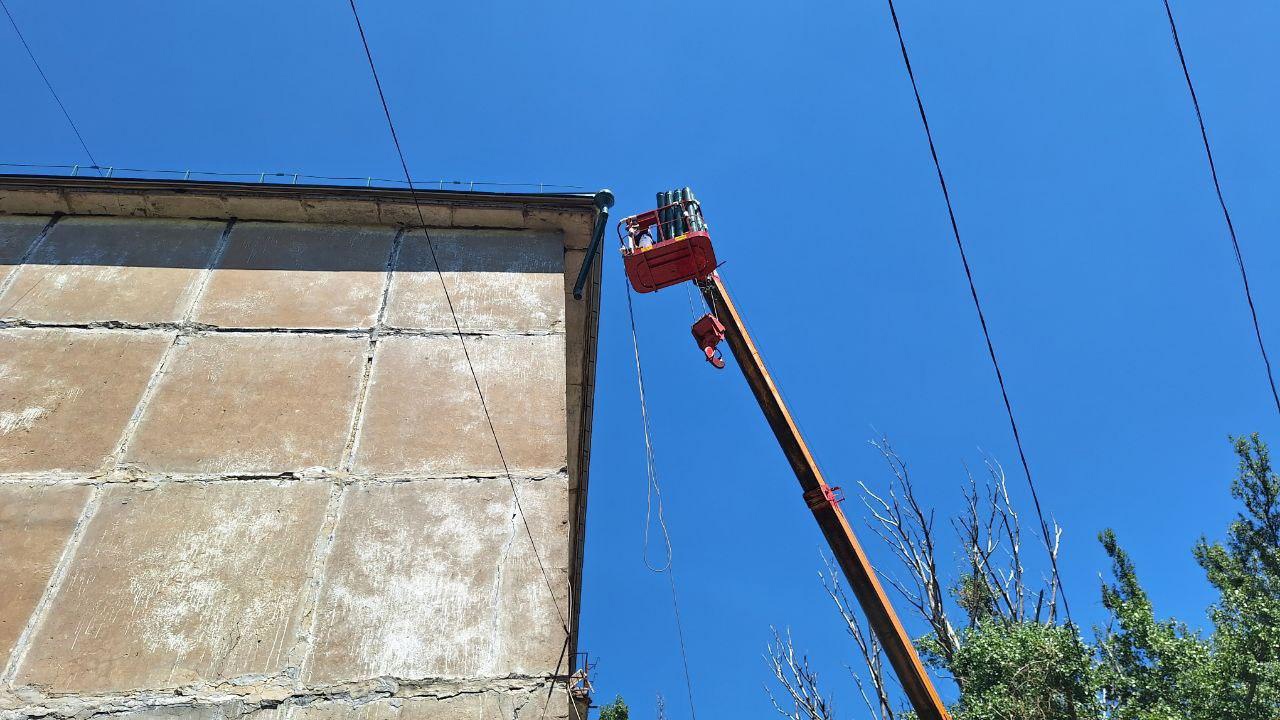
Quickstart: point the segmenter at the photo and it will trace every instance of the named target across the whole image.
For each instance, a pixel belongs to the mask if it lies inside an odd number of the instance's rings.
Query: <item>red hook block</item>
[[[714,314],[706,314],[692,325],[691,331],[699,347],[703,352],[708,362],[718,369],[722,369],[726,366],[723,357],[717,346],[725,337],[725,328]]]

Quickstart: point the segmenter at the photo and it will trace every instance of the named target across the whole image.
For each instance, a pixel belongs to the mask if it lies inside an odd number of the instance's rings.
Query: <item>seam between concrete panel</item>
[[[154,485],[192,483],[203,484],[258,482],[273,482],[280,484],[299,482],[339,482],[345,484],[391,485],[418,482],[443,482],[506,479],[507,475],[501,471],[466,473],[352,473],[328,469],[319,469],[300,472],[228,474],[216,473],[157,473],[126,465],[100,475],[91,475],[61,472],[27,473],[20,472],[0,474],[0,485],[102,485],[119,484]],[[533,482],[568,478],[563,468],[514,470],[509,477],[522,482]]]
[[[65,544],[61,555],[39,601],[33,610],[14,647],[3,673],[3,683],[11,688],[20,666],[25,659],[37,630],[43,622],[68,573],[73,558],[92,518],[100,505],[103,488],[95,485]]]
[[[113,468],[116,472],[122,469],[126,452],[131,441],[151,400],[154,396],[157,388],[180,342],[184,336],[180,333],[174,335],[172,342],[166,347],[159,360],[156,367],[143,390],[138,402],[117,443],[113,455]]]
[[[221,261],[230,243],[230,237],[237,220],[233,219],[227,222],[211,255],[207,264],[191,291],[187,306],[181,316],[183,325],[190,324],[195,311],[217,266]]]
[[[64,215],[55,213],[31,242],[10,272],[0,279],[0,296],[4,295],[16,281],[17,277],[49,235],[55,225]],[[0,310],[1,317],[15,307],[22,298],[14,302],[11,305]]]
[[[305,632],[291,651],[291,655],[300,650],[302,654],[297,663],[297,675],[294,681],[296,688],[302,688],[311,665],[319,626],[320,604],[322,597],[326,566],[334,545],[347,492],[348,484],[334,483],[331,490],[326,512],[314,545],[304,604],[306,611],[302,619],[306,626]]]
[[[113,320],[73,323],[34,321],[23,319],[0,319],[0,329],[24,328],[58,330],[72,332],[128,331],[133,332],[179,332],[187,336],[220,335],[310,335],[367,337],[375,332],[380,336],[441,337],[457,338],[459,334],[451,328],[445,329],[411,328],[391,326],[348,328],[226,327],[188,321],[172,322],[133,323]],[[486,337],[550,337],[567,335],[563,327],[520,331],[487,329],[464,330],[462,336],[475,338]]]
[[[181,328],[189,326],[189,320],[205,289],[214,268],[226,250],[236,220],[229,220],[224,228],[218,242],[183,314],[183,319],[172,341],[162,354],[129,419],[115,448],[113,466],[117,471],[122,468],[129,443],[132,439],[141,420],[160,383],[177,348],[187,334]]]
[[[242,676],[216,685],[199,683],[177,689],[84,695],[49,695],[34,687],[26,688],[22,699],[8,699],[0,716],[14,719],[124,716],[148,710],[226,708],[227,712],[216,717],[247,718],[259,711],[303,708],[327,702],[349,711],[357,711],[368,703],[386,700],[394,702],[444,700],[470,695],[493,696],[500,710],[504,700],[509,698],[516,713],[532,702],[540,707],[550,689],[569,680],[568,676],[558,676],[513,674],[504,676],[461,678],[408,678],[388,676],[365,678],[358,682],[332,685],[306,685],[281,692],[282,688],[259,676]],[[566,717],[558,712],[547,717],[562,718]]]
[[[405,231],[400,228],[393,239],[388,258],[379,306],[374,325],[370,331],[363,371],[353,409],[352,422],[339,467],[349,471],[353,465],[358,446],[375,360],[377,344],[382,330],[395,268],[398,261]]]

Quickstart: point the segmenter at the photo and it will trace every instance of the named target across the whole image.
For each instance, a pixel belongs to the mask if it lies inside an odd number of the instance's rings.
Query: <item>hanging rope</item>
[[[691,716],[691,720],[696,720],[696,713],[691,676],[676,583],[673,566],[673,550],[668,528],[665,521],[661,488],[658,477],[645,392],[644,379],[630,284],[624,273],[624,285],[626,289],[627,305],[633,347],[645,447],[647,480],[646,505],[642,559],[646,568],[653,572],[666,575],[669,582],[673,611]],[[649,559],[650,531],[655,501],[658,521],[665,547],[665,561],[659,566],[655,566]]]

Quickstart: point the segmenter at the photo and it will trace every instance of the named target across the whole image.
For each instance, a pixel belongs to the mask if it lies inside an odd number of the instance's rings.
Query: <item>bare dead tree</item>
[[[937,566],[938,547],[934,530],[934,511],[925,509],[918,499],[906,464],[891,446],[886,437],[870,443],[881,453],[893,475],[883,498],[862,483],[862,500],[874,520],[867,525],[892,551],[907,572],[908,582],[904,583],[893,573],[881,573],[888,583],[897,590],[916,613],[927,622],[937,640],[939,653],[948,664],[952,661],[959,642],[957,634],[948,616],[945,588]]]
[[[966,470],[967,483],[962,489],[964,509],[949,521],[960,542],[956,559],[949,558],[935,527],[935,512],[922,503],[905,462],[884,436],[870,443],[880,452],[891,473],[887,486],[878,493],[861,482],[863,504],[868,512],[867,525],[891,552],[898,566],[888,573],[877,567],[878,575],[902,597],[910,611],[930,629],[929,652],[936,667],[951,668],[962,641],[951,616],[959,609],[970,628],[980,621],[1056,623],[1060,589],[1055,575],[1044,576],[1041,583],[1030,582],[1025,568],[1021,519],[1011,498],[1004,469],[993,458],[984,459],[985,478],[979,480]],[[864,673],[850,667],[851,677],[871,715],[884,720],[898,720],[891,700],[897,696],[895,678],[885,672],[885,658],[860,609],[855,610],[842,584],[839,569],[824,555],[825,571],[818,574],[853,640]],[[816,675],[803,657],[797,660],[789,631],[784,638],[776,631],[767,656],[774,675],[793,709],[786,709],[770,691],[770,697],[779,713],[793,720],[829,720],[832,708],[819,689]],[[1050,560],[1057,560],[1062,529],[1054,522],[1047,551]],[[964,677],[951,678],[963,691]],[[947,571],[939,571],[940,559],[945,559]],[[959,560],[958,578],[950,571]]]
[[[840,579],[840,572],[830,557],[823,554],[825,571],[818,573],[824,588],[836,606],[857,649],[862,663],[867,669],[868,677],[865,681],[856,669],[849,667],[849,672],[868,710],[882,720],[895,720],[896,716],[887,690],[888,684],[884,669],[885,659],[878,639],[865,623],[862,613],[855,610]]]
[[[834,720],[834,712],[830,702],[820,688],[817,673],[810,667],[806,656],[797,656],[789,629],[783,635],[772,627],[773,641],[768,647],[766,657],[775,678],[787,697],[781,701],[766,684],[766,691],[774,707],[780,715],[791,720]],[[790,708],[784,706],[789,698]]]
[[[961,587],[974,593],[957,599],[968,613],[970,625],[980,619],[993,617],[1015,622],[1055,622],[1060,588],[1057,578],[1051,575],[1045,579],[1045,586],[1037,592],[1034,613],[1029,608],[1029,593],[1022,557],[1022,534],[1019,514],[1012,503],[1004,470],[998,462],[988,457],[984,462],[988,477],[980,489],[972,473],[968,474],[969,485],[963,490],[966,503],[965,512],[952,520],[959,536],[971,573],[968,584]],[[1056,560],[1062,529],[1054,522],[1052,545],[1046,549],[1050,560]],[[989,606],[982,608],[984,598]]]

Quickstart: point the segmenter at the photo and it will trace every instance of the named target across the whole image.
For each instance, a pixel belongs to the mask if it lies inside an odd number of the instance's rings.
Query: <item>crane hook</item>
[[[693,324],[691,331],[696,342],[704,354],[707,361],[717,369],[723,369],[726,364],[722,354],[718,348],[718,344],[725,339],[725,328],[715,315],[710,313],[705,315]]]

